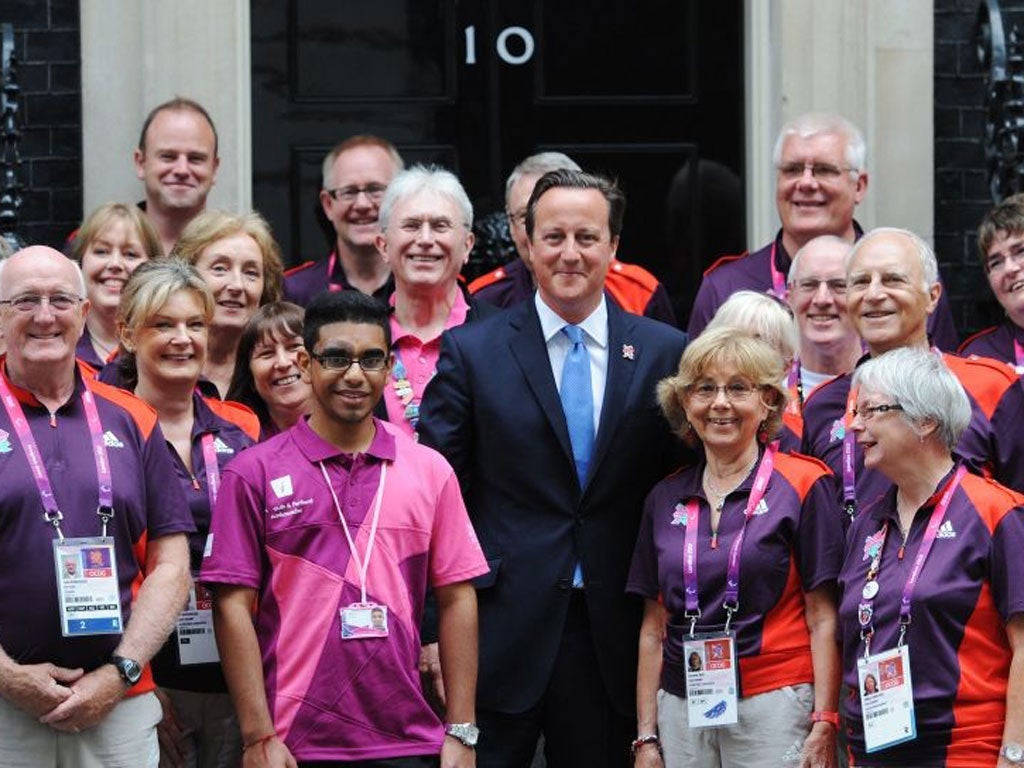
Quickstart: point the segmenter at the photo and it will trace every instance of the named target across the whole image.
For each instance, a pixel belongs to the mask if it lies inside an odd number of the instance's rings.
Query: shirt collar
[[[585,332],[588,337],[601,348],[605,348],[608,343],[608,313],[605,295],[602,294],[600,303],[590,315],[577,325]],[[535,292],[535,304],[540,321],[545,343],[550,343],[551,339],[568,323],[545,303],[538,292]]]
[[[0,367],[12,394],[21,404],[37,408],[45,408],[31,391],[18,386],[10,379],[6,367],[6,354],[0,357]],[[85,380],[87,376],[91,378],[95,376],[95,372],[85,362],[75,359],[74,371],[75,385],[72,395],[67,402],[62,405],[61,410],[79,398],[85,386]]]
[[[302,417],[291,430],[292,437],[299,449],[309,462],[314,463],[338,457],[351,457],[352,455],[341,450],[318,435],[308,424],[308,417]],[[372,417],[376,429],[374,437],[364,454],[379,461],[394,461],[396,457],[396,441],[394,435],[390,433],[379,419]]]
[[[871,517],[880,521],[897,518],[897,496],[898,488],[893,484],[870,510]],[[960,463],[955,457],[953,467],[939,481],[934,492],[915,513],[915,518],[923,510],[934,508],[939,502],[941,497],[954,477]]]
[[[464,324],[469,310],[469,306],[462,291],[457,286],[456,295],[445,324],[445,330]],[[398,320],[394,309],[398,293],[392,293],[388,300],[390,311],[390,318],[392,334],[392,344],[405,337],[414,335],[402,327]]]
[[[216,433],[220,431],[221,425],[217,416],[211,408],[206,404],[206,399],[199,390],[194,390],[192,395],[194,420],[193,418],[192,438],[207,433]]]

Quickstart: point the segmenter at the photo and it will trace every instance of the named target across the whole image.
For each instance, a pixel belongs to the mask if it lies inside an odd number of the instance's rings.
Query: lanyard
[[[44,510],[43,519],[55,528],[60,541],[65,540],[59,524],[63,517],[57,505],[50,481],[40,452],[20,404],[9,388],[6,377],[0,373],[0,397],[30,466]],[[101,520],[103,537],[107,537],[107,526],[114,514],[111,472],[101,423],[93,394],[86,385],[81,395],[90,433],[98,481],[98,503],[97,512]]]
[[[1024,367],[1024,348],[1018,340],[1014,338],[1014,346],[1015,360],[1018,372]]]
[[[337,250],[332,250],[329,257],[327,268],[327,291],[334,292],[343,290],[345,286],[341,283],[335,282],[332,279],[337,263]]]
[[[770,268],[772,283],[772,288],[771,293],[777,298],[782,301],[788,300],[788,290],[786,278],[776,266],[777,240],[772,243],[770,255]]]
[[[856,515],[856,482],[855,459],[855,437],[851,428],[857,395],[857,391],[851,386],[848,396],[844,416],[844,432],[842,446],[842,478],[844,510],[852,523]]]
[[[954,476],[948,484],[939,502],[934,509],[929,519],[925,533],[902,592],[899,615],[900,631],[897,647],[902,646],[906,630],[912,619],[911,612],[912,596],[924,564],[936,539],[939,528],[951,502],[952,497],[966,472],[966,468],[959,464]],[[870,656],[870,640],[874,633],[873,620],[874,600],[879,591],[877,577],[880,570],[882,554],[889,529],[888,519],[883,526],[881,537],[869,567],[862,593],[863,602],[859,605],[858,614],[861,626],[861,637],[865,644],[865,657]]]
[[[367,542],[365,557],[361,559],[352,536],[334,488],[329,479],[324,463],[320,461],[320,466],[325,481],[329,489],[341,523],[353,559],[359,571],[360,581],[361,602],[366,603],[367,597],[366,580],[369,564],[373,549],[380,513],[387,467],[387,462],[381,462],[381,468],[378,486],[375,496],[370,531]]]
[[[800,364],[798,356],[793,358],[787,378],[787,389],[796,392],[796,397],[792,399],[788,406],[789,411],[796,415],[801,415],[804,402],[804,397],[803,386],[800,371]]]
[[[207,487],[208,495],[211,505],[211,510],[216,503],[219,490],[220,476],[215,445],[214,434],[207,432],[202,435],[201,439],[201,443],[205,472],[207,480]]]
[[[743,525],[734,540],[728,555],[727,578],[723,608],[728,612],[724,631],[728,632],[733,613],[739,609],[739,580],[742,544],[747,524],[762,500],[772,473],[776,449],[773,443],[766,447],[745,506]],[[697,621],[701,614],[698,598],[697,557],[697,539],[700,505],[696,499],[690,499],[687,503],[687,518],[684,537],[683,565],[686,609],[683,615],[691,621],[690,633],[693,637]]]

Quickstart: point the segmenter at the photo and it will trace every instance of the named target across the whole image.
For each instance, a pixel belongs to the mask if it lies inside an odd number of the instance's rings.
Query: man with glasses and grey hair
[[[529,156],[515,167],[506,181],[505,195],[508,224],[519,258],[476,279],[469,286],[470,293],[485,302],[503,308],[509,308],[533,296],[536,286],[530,263],[525,221],[527,204],[537,180],[548,171],[563,170],[581,171],[580,166],[564,153],[548,151]],[[655,276],[640,266],[620,261],[616,258],[612,260],[605,282],[605,288],[616,303],[628,312],[643,315],[675,326],[676,320],[668,293]]]
[[[744,289],[768,292],[785,301],[788,292],[786,279],[792,255],[812,239],[822,235],[833,235],[853,244],[863,233],[854,216],[855,208],[867,194],[866,146],[862,133],[852,122],[837,114],[808,113],[798,116],[782,127],[774,147],[773,160],[776,170],[776,204],[782,226],[774,240],[753,253],[722,257],[706,271],[692,309],[688,329],[691,339],[701,332],[722,303],[735,291]],[[928,336],[934,344],[947,351],[955,351],[958,340],[946,294],[942,291],[937,308],[929,317]]]
[[[383,302],[387,301],[394,289],[390,270],[377,251],[374,241],[379,231],[378,220],[379,207],[390,180],[405,166],[395,146],[383,138],[367,134],[352,136],[334,147],[324,158],[322,170],[322,187],[319,194],[321,209],[335,231],[335,245],[326,257],[301,264],[286,271],[284,283],[284,299],[304,306],[316,295],[324,290],[358,290]]]

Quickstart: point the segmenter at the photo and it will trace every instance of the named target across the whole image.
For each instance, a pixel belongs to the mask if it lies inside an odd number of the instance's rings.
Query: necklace
[[[756,452],[751,462],[741,470],[740,480],[730,488],[723,490],[716,487],[711,481],[707,465],[705,467],[703,474],[703,484],[710,497],[714,497],[718,502],[711,504],[714,511],[721,515],[724,505],[727,496],[735,491],[743,482],[757,463],[759,456]],[[718,526],[712,525],[711,548],[717,549]]]

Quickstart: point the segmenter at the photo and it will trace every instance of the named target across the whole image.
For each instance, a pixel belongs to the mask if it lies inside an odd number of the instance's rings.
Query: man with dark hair
[[[678,447],[656,405],[655,384],[677,367],[686,337],[668,325],[625,312],[605,297],[605,279],[618,245],[625,199],[607,178],[561,169],[542,176],[533,188],[524,220],[537,290],[533,297],[507,311],[445,332],[436,374],[424,397],[420,430],[422,443],[441,449],[457,471],[473,524],[485,549],[491,572],[477,580],[481,655],[478,712],[484,736],[480,746],[480,765],[529,766],[539,735],[543,734],[549,768],[621,765],[635,729],[635,676],[641,603],[624,592],[644,496],[677,463]]]
[[[287,271],[285,275],[284,293],[287,300],[304,305],[321,291],[356,290],[386,302],[395,288],[390,269],[377,251],[375,239],[379,233],[378,216],[379,207],[390,181],[404,166],[402,159],[395,147],[385,139],[371,135],[358,135],[350,137],[333,148],[324,158],[319,199],[323,213],[335,231],[335,244],[329,255],[316,261],[308,261]]]
[[[169,254],[187,224],[206,207],[207,197],[215,181],[219,164],[217,131],[209,114],[199,103],[187,98],[177,97],[156,107],[146,116],[133,159],[137,175],[145,184],[145,201],[141,204],[159,234],[164,253]]]
[[[365,764],[418,768],[436,765],[439,752],[444,766],[472,768],[477,737],[474,706],[477,648],[476,597],[469,579],[486,572],[486,565],[466,513],[455,474],[443,457],[372,416],[392,368],[387,307],[356,291],[319,294],[308,307],[298,364],[313,393],[311,414],[292,428],[243,453],[225,469],[202,571],[203,580],[214,585],[214,615],[222,664],[239,719],[249,765],[271,766]],[[440,658],[449,721],[444,727],[424,698],[417,667],[420,653],[419,629],[427,587],[432,587],[438,605]]]
[[[532,297],[535,290],[535,281],[529,264],[528,241],[525,225],[528,200],[537,181],[543,174],[556,170],[581,170],[578,164],[565,154],[558,152],[543,152],[527,157],[515,167],[506,181],[505,196],[508,225],[519,258],[476,279],[469,286],[469,292],[481,300],[502,308],[509,308]],[[606,276],[606,289],[616,303],[626,311],[647,316],[674,325],[676,321],[669,297],[665,289],[652,274],[640,266],[613,259]]]

